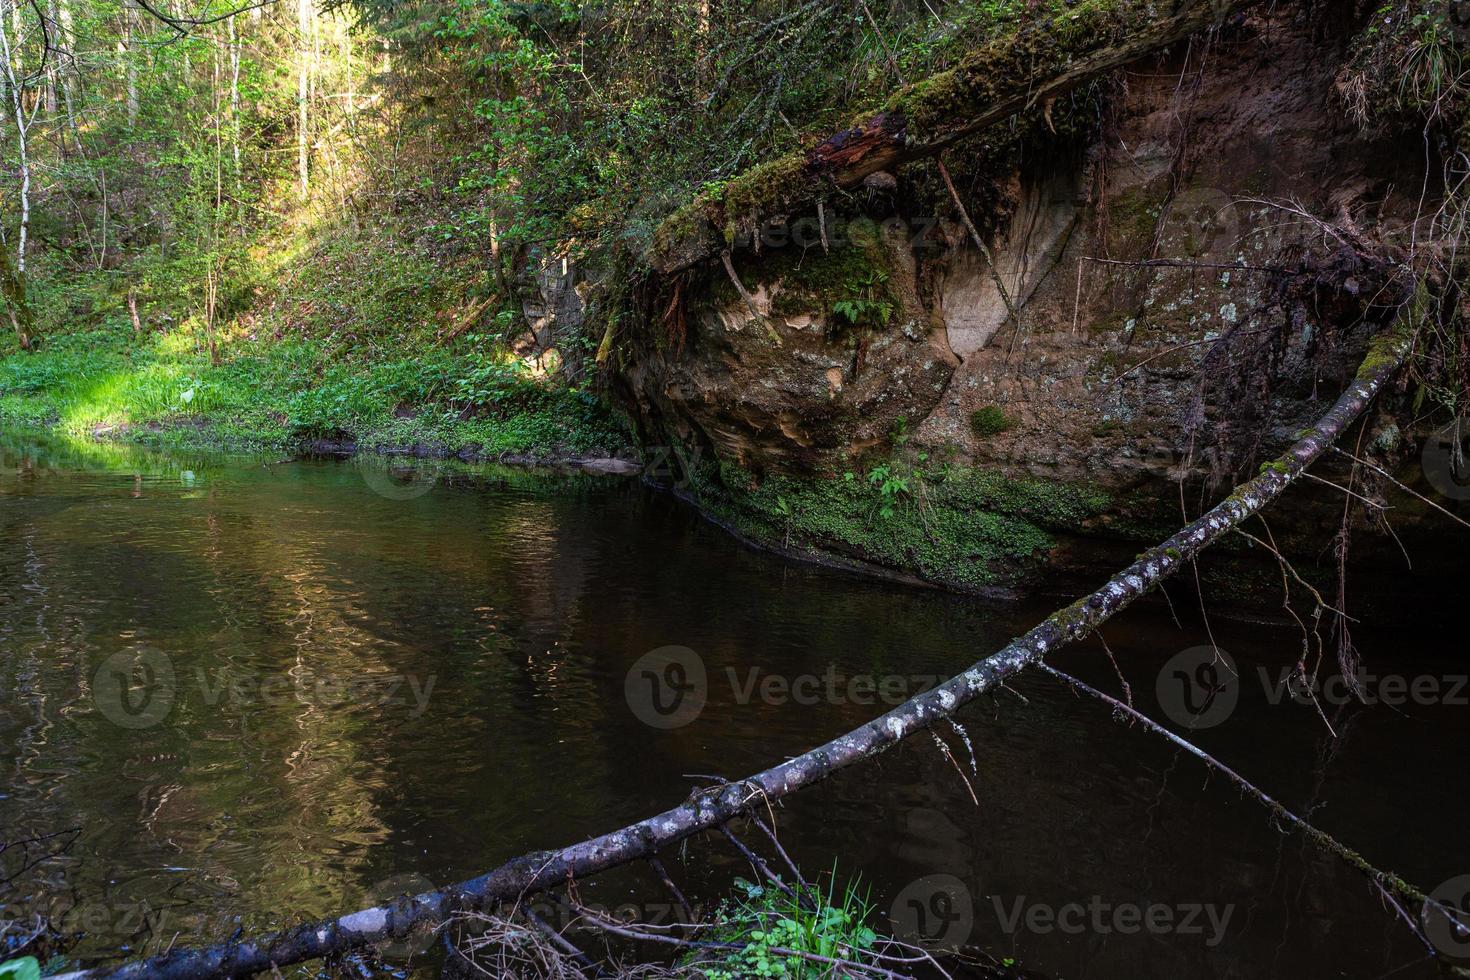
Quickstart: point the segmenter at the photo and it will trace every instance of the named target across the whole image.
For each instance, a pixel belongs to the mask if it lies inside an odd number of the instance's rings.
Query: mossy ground
[[[936,584],[974,590],[1011,585],[1035,567],[1055,543],[1055,533],[1078,531],[1110,504],[1107,495],[1083,486],[1006,478],[993,472],[959,467],[911,468],[898,464],[883,464],[868,471],[821,477],[774,476],[761,481],[728,464],[696,481],[696,497],[717,517],[757,540],[791,549],[837,553],[882,566],[910,571]]]
[[[623,448],[628,438],[607,408],[592,394],[561,385],[515,386],[500,406],[488,402],[467,413],[460,393],[483,372],[484,363],[473,351],[401,350],[392,355],[340,350],[326,341],[309,339],[234,345],[216,366],[187,334],[153,334],[136,341],[129,330],[113,328],[52,337],[34,354],[8,350],[0,358],[0,427],[45,427],[71,436],[93,436],[167,447],[289,450],[311,440],[349,441],[366,450],[411,446],[490,457],[505,454],[551,457]]]

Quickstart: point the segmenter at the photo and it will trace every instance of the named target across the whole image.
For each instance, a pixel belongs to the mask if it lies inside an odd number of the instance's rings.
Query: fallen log
[[[1285,452],[1207,513],[1140,557],[1097,590],[1056,613],[1018,639],[939,686],[908,701],[872,721],[825,744],[746,779],[697,791],[684,804],[658,815],[557,851],[531,853],[514,859],[485,875],[436,891],[399,899],[328,920],[304,924],[256,939],[174,950],[146,960],[64,974],[62,980],[187,980],[242,976],[404,938],[418,929],[436,927],[456,912],[481,910],[656,855],[658,851],[812,785],[845,768],[871,758],[942,719],[1069,642],[1084,637],[1146,593],[1288,489],[1347,430],[1402,365],[1411,346],[1412,333],[1403,318],[1376,338],[1354,379],[1332,407]]]
[[[998,39],[965,56],[955,67],[900,89],[882,108],[859,119],[810,150],[794,150],[732,179],[719,191],[699,197],[661,223],[645,261],[664,276],[715,257],[734,244],[729,226],[743,221],[791,214],[801,207],[818,205],[835,190],[855,188],[871,175],[937,153],[961,139],[1034,106],[1049,106],[1056,98],[1114,70],[1217,25],[1260,0],[1175,0],[1161,17],[1157,0],[1124,0],[1065,11],[1011,37]]]

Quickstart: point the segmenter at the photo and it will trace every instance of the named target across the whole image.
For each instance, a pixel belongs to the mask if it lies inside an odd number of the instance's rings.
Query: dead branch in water
[[[1398,911],[1416,937],[1437,958],[1439,953],[1406,913],[1400,901],[1406,900],[1419,904],[1426,915],[1431,911],[1458,924],[1464,915],[1434,899],[1397,876],[1374,867],[1359,853],[1313,825],[1261,790],[1231,767],[1132,707],[1070,675],[1043,662],[1037,665],[1039,669],[1072,687],[1076,691],[1103,702],[1113,709],[1114,715],[1142,725],[1149,732],[1162,737],[1225,777],[1242,792],[1254,799],[1285,824],[1302,833],[1320,848],[1338,857],[1367,876],[1384,900]],[[1470,971],[1450,966],[1449,971],[1454,976],[1470,977]]]
[[[455,913],[480,911],[656,855],[659,851],[824,780],[836,772],[875,757],[911,735],[942,720],[1067,643],[1084,637],[1140,598],[1284,492],[1341,437],[1403,364],[1410,348],[1409,330],[1401,321],[1375,340],[1356,377],[1330,409],[1286,451],[1208,512],[1153,549],[1097,589],[959,675],[838,738],[741,781],[700,789],[677,808],[560,850],[523,855],[482,876],[440,890],[398,899],[325,921],[304,924],[256,939],[172,952],[111,968],[101,967],[65,975],[65,980],[188,980],[241,976],[407,937],[418,929],[437,928]],[[1414,888],[1401,893],[1414,902],[1423,893]]]

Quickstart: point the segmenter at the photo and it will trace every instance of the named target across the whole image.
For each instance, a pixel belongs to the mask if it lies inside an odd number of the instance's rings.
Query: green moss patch
[[[1017,423],[1003,412],[1000,406],[986,406],[971,413],[970,418],[971,429],[977,438],[988,438],[1008,431],[1015,427]]]
[[[1009,585],[1033,571],[1055,543],[1054,532],[1081,531],[1088,520],[1110,504],[1107,496],[1082,486],[1031,480],[1014,480],[986,470],[947,468],[922,471],[887,464],[862,473],[810,478],[778,476],[759,481],[735,466],[726,465],[704,475],[696,487],[698,499],[716,516],[759,541],[815,552],[833,553],[913,573],[938,584],[967,589]]]

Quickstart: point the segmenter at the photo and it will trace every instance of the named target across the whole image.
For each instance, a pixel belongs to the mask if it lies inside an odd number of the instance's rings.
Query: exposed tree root
[[[940,721],[1068,642],[1087,636],[1284,492],[1350,427],[1404,362],[1412,343],[1408,327],[1401,323],[1375,339],[1355,379],[1325,415],[1284,453],[1222,502],[1084,598],[1058,612],[997,653],[978,661],[968,670],[861,727],[812,750],[741,781],[698,790],[684,804],[656,816],[557,851],[526,854],[476,879],[320,922],[305,924],[260,938],[195,949],[178,949],[146,960],[67,974],[65,980],[194,980],[245,975],[403,938],[417,930],[438,927],[455,913],[481,911],[654,855],[660,850],[771,803],[885,751],[903,739]]]

